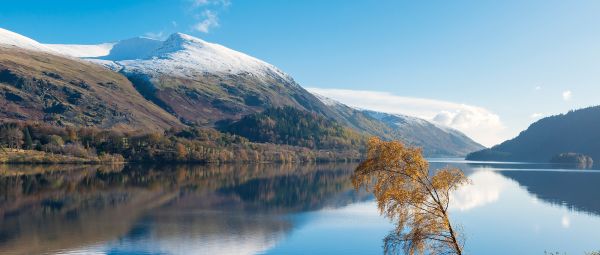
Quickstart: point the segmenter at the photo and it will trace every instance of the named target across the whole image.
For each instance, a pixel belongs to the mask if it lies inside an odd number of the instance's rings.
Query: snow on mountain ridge
[[[101,57],[101,59],[117,61],[123,60],[142,59],[146,58],[159,47],[164,43],[162,41],[144,37],[136,37],[127,39],[117,42],[106,56]]]
[[[313,95],[323,103],[328,106],[334,106],[341,105],[341,103],[333,99],[322,95],[317,93],[313,93],[311,92]]]
[[[65,44],[45,44],[44,46],[48,47],[64,55],[78,58],[91,59],[91,58],[117,61],[121,60],[140,59],[145,58],[163,43],[162,41],[143,37],[135,37],[116,42],[91,45]]]
[[[164,75],[177,76],[185,78],[192,78],[197,75],[207,73],[229,75],[250,75],[259,78],[273,78],[291,83],[295,83],[291,77],[276,67],[261,60],[218,44],[210,43],[189,35],[181,33],[174,33],[167,40],[163,41],[140,37],[124,40],[118,42],[93,45],[51,44],[43,44],[22,35],[0,28],[0,45],[44,52],[69,57],[80,58],[127,72],[134,72],[148,74],[149,76]]]
[[[90,59],[97,59],[92,62],[110,66],[121,66],[125,72],[145,73],[152,76],[159,75],[167,75],[183,77],[191,77],[197,74],[207,73],[226,74],[248,74],[260,77],[274,77],[283,79],[287,81],[294,81],[291,77],[274,66],[263,61],[245,54],[228,48],[218,44],[210,43],[198,38],[182,33],[174,33],[164,41],[141,37],[132,38],[113,43],[108,43],[96,45],[70,45],[66,44],[52,45],[42,45],[68,56]],[[110,60],[115,62],[111,63],[96,60]]]
[[[64,44],[45,44],[43,45],[63,54],[73,57],[82,58],[87,58],[102,57],[108,55],[116,43],[101,43],[103,44],[91,45],[86,45]]]
[[[272,65],[250,56],[228,48],[221,45],[207,42],[192,36],[180,33],[174,33],[155,50],[149,54],[147,58],[139,60],[128,60],[118,61],[118,63],[124,66],[126,71],[136,72],[141,71],[145,73],[176,75],[186,77],[191,76],[195,73],[249,74],[263,76],[279,77],[292,82],[291,77]]]
[[[58,52],[30,38],[24,36],[5,29],[0,28],[0,45],[11,47],[16,47],[36,51],[52,53],[57,54]]]

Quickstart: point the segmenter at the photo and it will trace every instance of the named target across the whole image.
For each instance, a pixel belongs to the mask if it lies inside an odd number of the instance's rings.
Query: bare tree
[[[6,144],[8,148],[17,149],[21,148],[21,147],[23,143],[23,133],[19,128],[13,127],[9,127],[7,128],[3,128],[0,132],[1,140]]]

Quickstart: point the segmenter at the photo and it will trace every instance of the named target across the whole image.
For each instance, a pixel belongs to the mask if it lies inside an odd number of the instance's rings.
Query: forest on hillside
[[[129,131],[91,127],[56,126],[38,122],[10,122],[0,124],[0,162],[9,163],[85,163],[112,162],[188,162],[211,163],[236,162],[305,162],[328,161],[354,161],[361,158],[364,147],[365,137],[347,129],[336,123],[313,114],[290,108],[272,108],[262,113],[249,116],[237,122],[231,123],[226,132],[210,128],[195,127],[173,128],[163,132],[156,132],[139,130]]]
[[[225,132],[245,137],[254,142],[266,143],[283,144],[304,147],[312,149],[324,149],[349,150],[365,147],[366,137],[334,121],[318,115],[315,113],[310,113],[286,106],[287,107],[269,108],[262,112],[245,116],[240,120],[223,126],[220,129]]]

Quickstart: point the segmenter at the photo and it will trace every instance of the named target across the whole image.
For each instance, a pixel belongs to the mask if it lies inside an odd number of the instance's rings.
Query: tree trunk
[[[443,212],[444,218],[453,243],[454,249],[455,247],[456,254],[461,255],[462,255],[462,250],[458,241],[456,237],[456,235],[450,223],[447,213],[444,210]]]

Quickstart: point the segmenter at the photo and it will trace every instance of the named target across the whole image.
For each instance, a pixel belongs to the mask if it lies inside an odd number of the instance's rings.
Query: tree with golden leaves
[[[356,189],[363,187],[375,195],[381,213],[396,222],[396,228],[384,240],[384,246],[385,254],[398,252],[400,247],[407,254],[462,254],[464,242],[451,223],[448,214],[448,207],[450,200],[450,192],[469,181],[460,169],[450,168],[440,169],[431,173],[428,163],[423,156],[420,148],[405,147],[400,141],[383,141],[378,138],[370,138],[368,146],[367,158],[357,167],[351,179]]]

